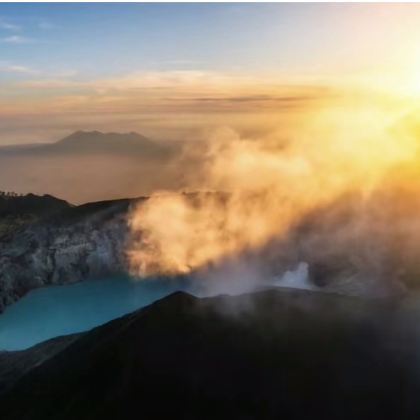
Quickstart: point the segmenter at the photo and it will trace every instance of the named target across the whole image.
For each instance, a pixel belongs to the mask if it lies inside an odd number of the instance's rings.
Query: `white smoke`
[[[291,288],[309,290],[322,290],[310,281],[309,276],[309,265],[305,262],[300,262],[294,270],[288,270],[281,276],[277,276],[273,278],[271,284],[277,287]]]

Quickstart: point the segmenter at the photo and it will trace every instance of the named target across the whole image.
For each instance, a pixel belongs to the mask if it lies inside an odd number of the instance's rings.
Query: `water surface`
[[[116,277],[86,281],[70,285],[54,286],[33,290],[13,305],[7,307],[4,313],[0,315],[0,350],[12,350],[23,349],[50,338],[61,335],[84,331],[145,306],[177,290],[193,291],[190,284],[186,279],[159,279],[134,281],[128,277]]]

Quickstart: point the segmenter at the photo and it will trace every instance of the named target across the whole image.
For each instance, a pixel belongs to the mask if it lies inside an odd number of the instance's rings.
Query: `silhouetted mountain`
[[[62,196],[74,203],[100,200],[106,198],[119,198],[149,194],[153,191],[160,189],[178,188],[181,182],[181,174],[175,170],[174,165],[169,164],[181,152],[181,144],[151,140],[137,133],[102,133],[98,131],[78,131],[54,143],[31,145],[0,147],[0,189],[19,191],[45,192],[57,196]]]
[[[418,335],[415,325],[406,324],[401,328],[398,315],[398,303],[390,301],[373,301],[313,292],[283,289],[266,291],[242,296],[200,299],[178,292],[150,306],[85,333],[62,351],[22,375],[22,370],[16,369],[17,383],[0,398],[2,419],[36,420],[57,419],[188,419],[321,419],[325,420],[418,419],[420,414],[418,355]],[[32,351],[28,349],[25,357],[30,357]]]
[[[152,141],[145,137],[135,132],[125,133],[104,133],[97,131],[88,132],[82,131],[78,131],[57,142],[52,144],[47,147],[49,151],[71,153],[130,153],[150,155],[159,154],[164,152],[164,148],[162,145]]]
[[[140,134],[134,132],[126,133],[103,133],[99,131],[77,131],[54,143],[34,144],[14,146],[6,146],[0,147],[0,154],[17,155],[31,154],[36,155],[48,153],[63,153],[68,154],[79,153],[100,154],[104,153],[121,154],[141,154],[148,156],[158,155],[171,152],[168,144],[158,143],[151,140]]]

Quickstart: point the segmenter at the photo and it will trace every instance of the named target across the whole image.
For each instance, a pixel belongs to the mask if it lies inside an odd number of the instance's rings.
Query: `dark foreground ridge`
[[[58,351],[51,341],[52,355],[48,359],[44,344],[43,361],[37,364],[32,357],[32,369],[17,372],[14,384],[0,396],[1,420],[18,419],[156,419],[329,419],[333,420],[378,419],[418,419],[420,414],[417,335],[408,328],[401,328],[398,312],[398,302],[366,300],[306,291],[275,289],[240,296],[199,299],[184,293],[176,293],[150,306],[94,329],[63,344],[63,338],[58,339],[64,350]],[[1,357],[14,357],[10,352]],[[31,357],[31,350],[26,350],[27,357]]]

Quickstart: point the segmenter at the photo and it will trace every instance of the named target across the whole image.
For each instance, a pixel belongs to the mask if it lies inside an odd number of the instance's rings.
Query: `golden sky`
[[[0,6],[0,144],[53,141],[78,129],[92,129],[120,131],[136,130],[152,137],[178,139],[199,129],[222,125],[243,126],[247,130],[270,129],[276,125],[291,123],[308,112],[334,100],[369,101],[383,108],[405,106],[410,102],[415,106],[420,90],[420,6],[415,4],[193,4],[189,5],[141,4],[112,5],[100,4],[38,5],[17,4]]]

